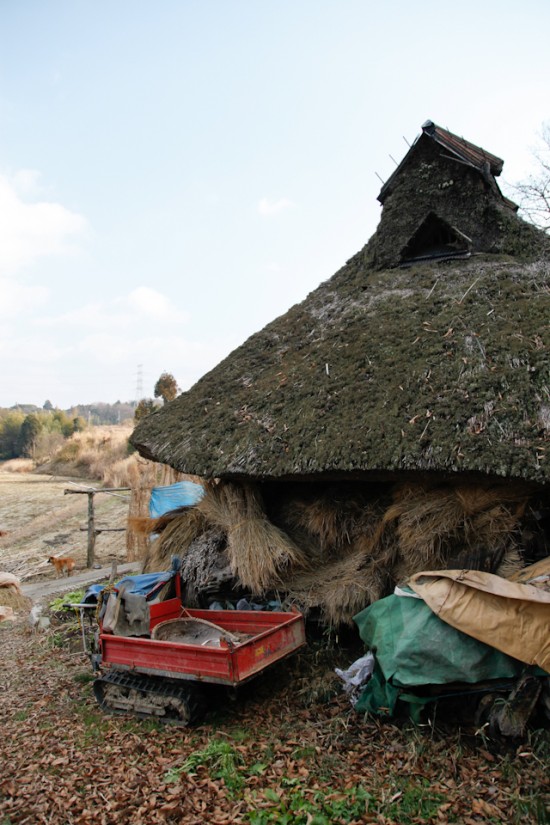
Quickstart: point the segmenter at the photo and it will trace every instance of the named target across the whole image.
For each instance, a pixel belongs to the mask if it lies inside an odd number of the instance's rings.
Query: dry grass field
[[[0,540],[0,569],[15,574],[22,580],[54,576],[54,569],[46,563],[49,555],[70,555],[76,560],[76,570],[86,568],[87,534],[79,529],[87,527],[87,495],[68,495],[63,491],[81,489],[99,484],[81,479],[13,471],[15,462],[11,462],[11,472],[0,465],[0,530],[7,533]],[[125,527],[128,513],[129,492],[115,495],[99,494],[94,497],[97,527]],[[125,533],[101,533],[96,540],[96,558],[99,563],[108,564],[113,560],[122,561],[126,556]]]

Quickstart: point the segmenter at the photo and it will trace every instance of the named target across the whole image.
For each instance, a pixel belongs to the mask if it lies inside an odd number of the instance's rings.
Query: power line
[[[143,364],[138,364],[137,368],[136,389],[135,398],[136,404],[144,397],[143,380]]]

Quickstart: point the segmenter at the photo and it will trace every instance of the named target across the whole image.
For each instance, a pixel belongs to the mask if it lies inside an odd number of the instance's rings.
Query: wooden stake
[[[96,538],[94,504],[94,492],[88,492],[88,534],[87,557],[87,567],[92,569],[95,559],[95,542]]]

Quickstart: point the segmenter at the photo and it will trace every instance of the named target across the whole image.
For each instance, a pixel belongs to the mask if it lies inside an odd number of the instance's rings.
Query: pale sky
[[[0,0],[0,406],[49,401],[63,408],[80,403],[136,399],[138,365],[142,365],[144,395],[151,396],[159,373],[168,370],[185,390],[247,338],[327,279],[367,242],[379,221],[379,175],[386,180],[406,151],[428,118],[505,159],[503,180],[515,183],[530,171],[532,149],[543,122],[550,120],[550,3],[546,0],[462,2],[384,0]]]

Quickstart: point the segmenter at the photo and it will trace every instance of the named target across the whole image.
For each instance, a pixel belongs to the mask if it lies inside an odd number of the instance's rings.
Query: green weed
[[[250,812],[247,816],[247,821],[252,825],[331,825],[336,822],[346,822],[360,819],[370,810],[373,797],[363,787],[359,786],[339,793],[330,788],[325,791],[310,792],[304,787],[295,788],[285,799],[270,788],[264,791],[264,798],[273,803],[272,807]]]
[[[392,801],[387,805],[383,804],[380,811],[385,817],[398,822],[402,825],[411,825],[421,819],[430,819],[436,817],[438,808],[445,802],[445,798],[442,794],[431,792],[429,783],[425,780],[420,784],[406,785],[398,789],[392,797]]]
[[[518,798],[515,801],[515,809],[509,821],[514,825],[519,825],[526,822],[533,823],[537,823],[537,825],[549,825],[550,821],[550,811],[545,802],[539,794],[533,793],[530,797]]]
[[[77,713],[84,728],[82,736],[83,738],[83,746],[97,743],[105,739],[109,726],[109,720],[100,710],[85,704],[76,706]]]
[[[300,759],[308,761],[315,758],[317,754],[315,747],[311,746],[298,746],[292,753],[292,757],[298,760]]]
[[[145,718],[125,721],[121,728],[126,732],[142,735],[147,732],[156,733],[162,732],[166,728],[159,719],[154,717],[150,718]]]
[[[268,763],[257,762],[248,768],[247,773],[250,776],[259,776],[264,774],[268,767]]]
[[[64,647],[65,643],[65,638],[63,634],[59,632],[55,632],[48,637],[48,643],[50,647],[55,648],[60,648]]]
[[[10,620],[4,620],[0,625],[0,633],[9,633],[13,632],[14,622]]]
[[[244,777],[240,769],[243,764],[243,759],[230,742],[218,739],[212,739],[204,749],[191,753],[180,767],[171,769],[165,776],[165,783],[178,782],[183,773],[193,773],[198,769],[202,767],[207,769],[212,779],[221,779],[229,790],[234,791],[239,790],[244,782]]]
[[[73,591],[67,594],[62,595],[55,598],[49,603],[49,609],[55,613],[64,609],[64,605],[70,603],[81,603],[84,597],[85,591],[86,590],[82,589],[77,591]]]
[[[251,735],[249,732],[241,728],[236,728],[238,729],[228,731],[228,735],[236,742],[242,743],[250,739]]]
[[[550,760],[550,730],[538,728],[527,732],[527,742],[531,748],[535,757],[548,763]]]

